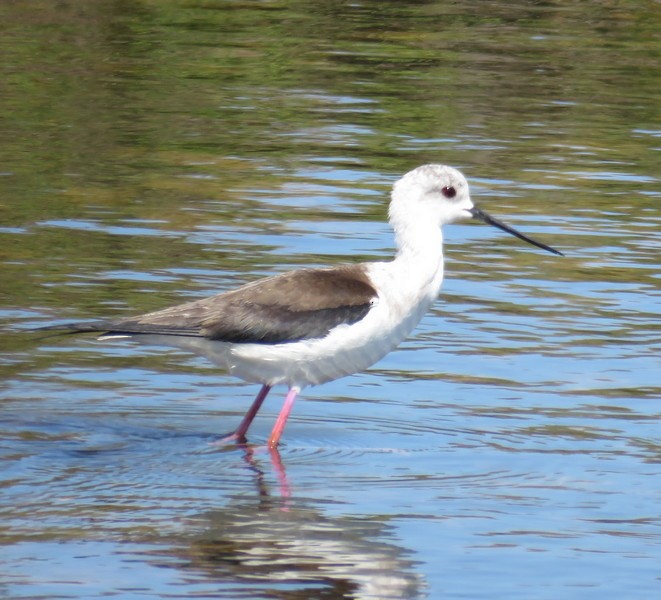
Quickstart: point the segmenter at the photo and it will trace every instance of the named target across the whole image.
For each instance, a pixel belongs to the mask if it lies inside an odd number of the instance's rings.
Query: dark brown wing
[[[100,331],[110,334],[126,334],[131,335],[150,334],[203,337],[213,340],[237,343],[282,343],[322,337],[337,325],[356,323],[368,313],[377,294],[361,264],[324,269],[303,269],[259,280],[229,292],[121,321],[72,324],[59,327],[73,332]]]

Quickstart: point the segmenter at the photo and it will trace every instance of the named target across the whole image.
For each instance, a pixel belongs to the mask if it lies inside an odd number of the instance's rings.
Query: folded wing
[[[162,335],[200,337],[216,341],[236,343],[284,343],[322,337],[337,325],[354,323],[365,317],[378,297],[362,265],[350,265],[325,269],[303,269],[259,280],[232,291],[124,320],[66,324],[47,328],[65,330],[71,332],[100,332],[108,336]]]

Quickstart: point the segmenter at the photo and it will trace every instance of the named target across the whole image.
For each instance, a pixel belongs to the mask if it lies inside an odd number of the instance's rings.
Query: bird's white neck
[[[392,223],[397,247],[397,255],[403,254],[420,255],[418,254],[435,255],[442,255],[442,244],[443,238],[441,228],[435,223],[427,223],[419,221],[415,222]]]
[[[406,285],[419,290],[422,295],[437,296],[443,276],[443,238],[441,228],[435,224],[418,222],[414,224],[409,222],[405,224],[393,224],[395,231],[395,238],[397,246],[396,256],[392,264],[394,270],[400,274],[401,280]]]

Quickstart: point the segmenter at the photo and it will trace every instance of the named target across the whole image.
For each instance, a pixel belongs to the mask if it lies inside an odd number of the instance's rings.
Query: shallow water
[[[107,1],[53,9],[48,2],[0,6],[6,28],[0,104],[6,140],[1,146],[0,248],[2,531],[0,595],[7,598],[184,597],[243,598],[651,598],[660,587],[659,290],[661,122],[658,111],[658,10],[654,3],[603,8],[567,2],[539,5],[490,2],[477,15],[472,3],[369,2],[349,4],[148,2],[129,5]],[[285,390],[272,391],[245,447],[215,445],[216,438],[236,426],[258,388],[231,379],[195,356],[169,349],[70,337],[41,339],[28,329],[64,320],[124,316],[215,293],[266,274],[301,266],[389,258],[392,238],[385,221],[388,189],[400,174],[429,160],[461,167],[479,206],[567,254],[556,258],[483,225],[464,223],[446,228],[447,273],[440,299],[408,340],[369,371],[306,391],[294,410],[279,453],[263,448]]]

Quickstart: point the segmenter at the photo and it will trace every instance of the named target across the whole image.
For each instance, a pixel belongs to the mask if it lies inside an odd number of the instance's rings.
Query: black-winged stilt
[[[243,380],[262,384],[261,389],[236,431],[227,438],[242,440],[272,386],[284,383],[290,389],[268,440],[269,447],[277,446],[296,397],[304,387],[325,382],[363,370],[373,364],[401,342],[417,324],[437,296],[443,279],[442,226],[461,219],[474,218],[490,224],[542,249],[560,255],[559,251],[522,234],[477,208],[471,200],[467,181],[459,171],[447,166],[431,164],[413,169],[394,184],[389,211],[389,221],[394,230],[397,247],[396,257],[388,262],[370,262],[323,268],[302,269],[262,279],[228,292],[127,319],[66,324],[47,327],[72,332],[101,332],[99,339],[128,338],[146,343],[173,346],[201,354]]]

